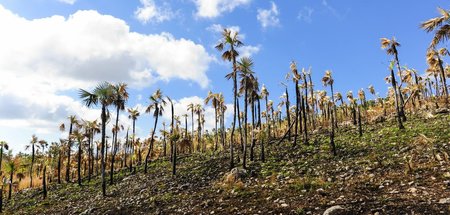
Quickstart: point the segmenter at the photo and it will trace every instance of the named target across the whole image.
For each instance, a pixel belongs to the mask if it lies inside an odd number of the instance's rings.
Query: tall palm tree
[[[41,146],[37,144],[42,144],[47,143],[43,140],[38,140],[38,138],[37,136],[33,134],[29,145],[26,145],[25,150],[27,150],[31,149],[31,157],[30,174],[30,189],[33,185],[33,168],[35,161],[35,157],[37,150],[37,149]]]
[[[132,133],[133,131],[132,138],[131,147],[130,164],[130,172],[132,171],[133,165],[133,160],[134,148],[136,132],[135,127],[137,118],[140,116],[140,113],[137,108],[133,109],[128,108],[129,115],[129,119],[132,119]]]
[[[397,114],[397,118],[399,129],[404,129],[404,128],[401,117],[402,105],[399,101],[399,95],[400,93],[398,89],[397,84],[394,73],[393,69],[394,65],[394,63],[395,62],[391,61],[389,69],[390,71],[390,79],[389,81],[391,82],[394,93],[395,99],[395,105]]]
[[[118,143],[117,145],[118,137],[117,139],[119,128],[118,124],[119,120],[119,113],[121,110],[125,110],[125,105],[127,101],[129,96],[127,90],[127,84],[123,83],[118,83],[120,84],[113,85],[114,91],[112,104],[116,107],[116,112],[115,131],[113,134],[113,139],[112,150],[113,152],[111,158],[110,182],[110,186],[111,185],[113,184],[114,166],[116,153],[118,150]]]
[[[71,115],[68,117],[70,125],[69,128],[68,140],[67,149],[67,157],[66,172],[65,176],[66,182],[69,182],[70,180],[70,163],[71,153],[72,141],[71,137],[74,124],[76,127],[79,123],[78,120],[75,115]],[[60,126],[60,130],[63,131],[65,130],[65,125],[63,122]]]
[[[106,82],[102,82],[91,92],[85,91],[87,90],[80,89],[80,97],[83,101],[86,106],[91,107],[100,104],[101,106],[101,125],[102,123],[101,132],[102,137],[101,140],[101,164],[102,192],[103,196],[106,196],[106,191],[105,168],[105,156],[106,134],[107,112],[108,106],[112,104],[114,99],[114,88],[110,83]]]
[[[207,96],[204,101],[204,102],[207,106],[210,102],[215,112],[215,140],[214,151],[218,150],[217,149],[218,143],[218,127],[217,129],[218,119],[219,104],[218,95],[220,95],[216,93],[212,93],[211,91],[209,91]]]
[[[85,134],[83,134],[81,130],[77,129],[72,133],[72,137],[78,144],[78,156],[77,165],[77,171],[78,185],[80,186],[82,185],[81,172],[82,153],[82,147],[84,143],[85,139]]]
[[[91,179],[91,175],[93,172],[94,160],[93,151],[94,145],[93,147],[94,135],[101,132],[100,131],[99,124],[96,119],[92,121],[84,121],[84,127],[88,141],[88,179],[89,183]]]
[[[389,39],[385,38],[381,38],[381,48],[386,50],[387,54],[389,55],[393,55],[394,57],[395,63],[397,67],[398,73],[400,77],[400,83],[398,86],[399,100],[401,109],[400,111],[401,117],[403,121],[406,121],[406,116],[403,109],[404,103],[403,94],[402,96],[401,88],[403,81],[402,71],[400,65],[398,55],[398,49],[396,48],[400,47],[400,43],[399,43],[394,39],[396,38]]]
[[[450,11],[440,8],[438,8],[438,12],[441,13],[439,17],[432,18],[428,20],[421,23],[421,28],[428,32],[428,33],[434,31],[434,36],[432,40],[430,45],[430,49],[434,49],[437,45],[438,44],[449,39],[450,37]]]
[[[267,142],[269,142],[270,136],[270,120],[268,115],[269,109],[269,104],[268,100],[269,92],[263,83],[261,90],[261,98],[265,100],[265,104],[266,108],[265,112],[266,120],[266,130]],[[265,159],[264,142],[265,141],[261,141],[261,158],[260,158],[264,163]]]
[[[164,111],[164,107],[166,104],[166,102],[163,97],[162,91],[159,88],[153,95],[149,97],[150,101],[150,104],[147,108],[145,112],[147,113],[151,113],[153,109],[153,116],[155,119],[154,124],[153,131],[151,135],[150,145],[145,159],[145,165],[144,172],[147,173],[148,163],[149,157],[150,159],[150,154],[153,149],[154,139],[154,133],[155,135],[158,119],[158,117],[162,115]]]
[[[227,61],[232,62],[232,71],[231,75],[233,80],[233,88],[234,106],[233,121],[231,130],[230,155],[230,169],[234,168],[234,152],[233,150],[234,134],[236,122],[236,118],[238,117],[237,108],[238,102],[237,104],[238,99],[237,86],[237,68],[236,59],[239,55],[236,49],[244,44],[239,40],[238,32],[234,33],[228,29],[224,29],[222,35],[222,40],[216,45],[216,49],[221,52],[228,46],[230,48],[222,53],[222,59]]]
[[[299,85],[299,81],[301,78],[300,74],[298,72],[296,64],[293,60],[290,65],[290,67],[292,74],[293,81],[295,85],[296,98],[295,113],[295,117],[294,124],[295,122],[294,131],[294,139],[293,146],[296,146],[297,142],[298,130],[299,117],[300,105],[300,96]]]
[[[191,112],[191,131],[192,129],[191,137],[194,138],[194,114],[195,104],[193,103],[189,103],[187,109],[187,110]]]
[[[255,79],[253,75],[254,73],[252,70],[253,65],[253,61],[250,58],[246,57],[242,57],[238,63],[238,67],[239,75],[241,79],[240,81],[241,87],[240,91],[244,93],[244,138],[243,147],[244,145],[243,152],[243,167],[245,170],[246,166],[247,144],[247,132],[248,124],[247,126],[248,114],[248,107],[249,103],[248,100],[249,94],[251,95],[253,80]]]
[[[336,108],[334,96],[334,90],[333,88],[334,80],[332,77],[331,71],[329,70],[328,69],[325,73],[325,75],[322,79],[322,82],[324,86],[330,86],[331,94],[332,98],[331,99],[331,104],[333,105],[334,109],[333,108],[334,113],[336,113]],[[331,115],[331,125],[330,142],[332,149],[333,155],[335,156],[337,155],[335,146],[334,139],[335,121],[334,123],[335,118],[335,114],[332,114]]]

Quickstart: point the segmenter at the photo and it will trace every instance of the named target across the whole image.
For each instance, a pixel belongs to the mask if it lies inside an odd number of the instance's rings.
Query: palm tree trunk
[[[81,157],[82,151],[82,141],[79,141],[78,146],[78,160],[77,171],[78,181],[78,185],[81,186],[81,159],[82,155]]]
[[[131,146],[130,164],[129,170],[131,171],[129,172],[132,172],[133,166],[133,158],[134,152],[135,136],[135,121],[136,121],[133,117],[133,136]]]
[[[69,182],[70,180],[70,161],[72,141],[71,140],[72,137],[70,136],[72,135],[73,123],[71,122],[69,130],[68,146],[67,153],[67,157],[66,174],[66,182]]]
[[[102,111],[101,115],[102,125],[102,130],[101,149],[101,172],[102,188],[102,192],[103,196],[106,196],[106,189],[105,170],[105,157],[106,131],[106,107],[103,103],[102,106]]]
[[[287,123],[288,128],[290,124],[291,124],[290,115],[290,109],[289,111],[290,106],[289,95],[287,87],[285,89],[286,97],[286,101],[285,105],[286,111]],[[289,128],[288,131],[288,141],[291,141],[291,132]]]
[[[59,149],[58,157],[57,170],[57,183],[60,184],[61,184],[61,149]]]
[[[394,72],[391,68],[391,80],[392,86],[394,90],[395,100],[395,105],[397,114],[397,118],[399,129],[404,129],[404,128],[401,117],[400,112],[399,101],[398,94],[398,90],[395,78]]]
[[[215,142],[214,151],[217,151],[218,145],[218,125],[217,127],[218,121],[218,107],[214,107],[215,113]]]
[[[244,134],[243,151],[243,168],[246,169],[246,161],[247,143],[247,117],[248,105],[247,96],[248,98],[247,82],[245,78],[244,80],[244,92],[245,90],[244,97]]]
[[[91,177],[91,162],[92,164],[91,156],[92,152],[91,150],[92,144],[91,133],[88,133],[88,180],[90,183]],[[92,133],[92,128],[91,131]]]
[[[43,187],[43,199],[46,199],[47,195],[47,191],[46,176],[46,164],[43,169],[43,177],[42,181]]]
[[[297,143],[298,130],[299,116],[299,108],[300,100],[299,102],[300,97],[299,93],[298,82],[299,81],[295,80],[295,84],[296,100],[295,117],[294,136],[293,147],[295,147]]]
[[[30,188],[34,187],[33,186],[33,167],[35,159],[35,147],[33,143],[32,145],[32,159],[30,169]]]
[[[440,70],[441,73],[440,74],[442,83],[442,87],[447,100],[448,103],[448,90],[447,86],[446,79],[445,71],[443,67],[443,63],[441,59],[438,54],[438,58]]]
[[[173,160],[172,163],[172,174],[175,175],[176,175],[176,165],[177,153],[177,149],[176,142],[173,141],[171,137],[170,141],[172,142],[170,144],[172,147]],[[172,101],[171,104],[171,127],[170,134],[173,135],[174,131],[174,107]]]
[[[9,189],[8,196],[8,200],[10,200],[12,195],[12,190],[13,180],[14,168],[12,168],[10,172],[10,178]],[[1,195],[3,195],[2,193]]]
[[[153,131],[151,137],[150,145],[145,159],[145,164],[144,173],[147,173],[148,171],[148,163],[150,156],[151,152],[153,149],[154,137],[154,133],[155,135],[158,120],[159,112],[159,108],[157,105],[155,111],[156,112],[155,117],[155,119]]]
[[[255,110],[256,108],[254,102],[254,98],[252,98],[251,103],[251,110],[252,120],[251,139],[250,156],[250,161],[253,161],[254,159],[254,149],[256,140],[254,132],[255,126]]]

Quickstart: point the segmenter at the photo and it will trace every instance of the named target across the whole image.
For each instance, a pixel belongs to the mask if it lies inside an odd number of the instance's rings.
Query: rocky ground
[[[229,171],[228,156],[222,153],[215,155],[207,154],[181,155],[176,178],[171,175],[171,163],[161,158],[151,162],[148,174],[144,174],[140,167],[135,175],[125,170],[115,175],[115,183],[107,189],[108,197],[102,197],[100,189],[100,182],[98,178],[80,187],[75,184],[51,185],[48,198],[43,201],[39,190],[26,190],[14,195],[13,200],[5,202],[5,214],[322,214],[327,210],[327,214],[450,214],[450,163],[449,159],[450,147],[450,114],[444,113],[408,119],[405,131],[398,131],[394,120],[364,126],[364,136],[359,138],[356,127],[340,127],[336,136],[338,147],[338,156],[334,157],[330,152],[327,130],[318,130],[311,135],[310,145],[298,144],[294,149],[287,140],[278,145],[278,140],[272,141],[267,148],[267,161],[263,163],[257,159],[249,164],[248,170],[236,169]],[[259,149],[255,154],[259,157]]]

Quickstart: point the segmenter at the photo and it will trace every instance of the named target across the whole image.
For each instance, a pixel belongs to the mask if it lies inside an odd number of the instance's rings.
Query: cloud
[[[247,46],[243,46],[238,48],[239,56],[242,57],[250,57],[255,54],[256,54],[260,51],[261,47],[261,45],[253,46],[249,45]]]
[[[67,17],[57,16],[29,20],[14,14],[0,5],[0,25],[2,29],[0,36],[0,69],[1,73],[0,84],[0,108],[0,130],[15,129],[40,134],[57,133],[58,124],[67,120],[66,116],[74,114],[87,119],[93,119],[99,117],[99,109],[87,109],[78,101],[68,95],[74,95],[79,88],[92,89],[99,81],[127,82],[132,89],[147,86],[158,81],[170,81],[174,79],[179,79],[196,83],[203,88],[207,88],[210,82],[206,74],[213,57],[207,53],[204,47],[187,39],[178,39],[169,33],[151,34],[142,34],[130,31],[130,27],[123,20],[107,15],[100,14],[96,11],[79,11]]]
[[[302,8],[299,12],[297,17],[298,19],[307,23],[311,23],[312,21],[312,15],[314,11],[315,10],[309,7],[306,6]]]
[[[142,6],[137,8],[135,12],[134,11],[135,17],[135,18],[139,20],[141,23],[146,24],[149,22],[156,22],[158,23],[169,20],[173,18],[174,14],[170,8],[166,3],[164,7],[159,7],[155,4],[154,0],[140,0]]]
[[[76,1],[77,0],[59,0],[57,1],[61,2],[73,5]]]
[[[279,13],[278,9],[276,5],[272,0],[271,3],[271,8],[269,9],[258,9],[257,19],[260,23],[263,28],[279,26],[280,25],[280,21],[278,17]]]
[[[214,18],[226,12],[231,12],[237,7],[243,5],[247,5],[252,1],[250,0],[193,0],[197,8],[196,16],[198,17],[205,18]]]
[[[322,5],[334,16],[340,20],[344,19],[346,15],[349,11],[349,9],[347,10],[345,14],[341,14],[339,11],[329,4],[327,0],[322,0]]]

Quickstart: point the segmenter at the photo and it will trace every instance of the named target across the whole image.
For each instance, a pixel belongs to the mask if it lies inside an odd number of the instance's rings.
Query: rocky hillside
[[[327,214],[450,214],[450,115],[446,113],[436,113],[408,119],[405,130],[399,131],[393,120],[364,126],[364,135],[360,138],[355,127],[340,127],[336,136],[338,147],[338,156],[334,157],[330,152],[327,130],[319,130],[313,133],[309,146],[299,144],[293,149],[290,142],[274,140],[267,147],[267,159],[265,164],[258,160],[250,162],[247,170],[237,168],[229,172],[228,154],[220,153],[215,155],[209,154],[180,155],[177,177],[171,176],[171,163],[166,159],[159,159],[151,162],[148,174],[144,174],[140,167],[134,175],[125,170],[116,175],[114,185],[107,187],[108,197],[101,196],[99,177],[81,187],[75,184],[50,185],[48,199],[42,200],[41,190],[26,190],[13,195],[13,199],[4,203],[4,214],[322,214],[327,210]]]

